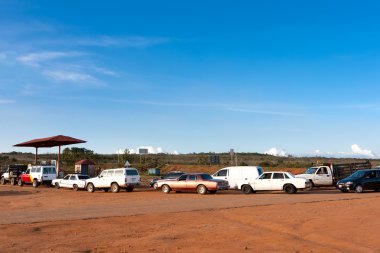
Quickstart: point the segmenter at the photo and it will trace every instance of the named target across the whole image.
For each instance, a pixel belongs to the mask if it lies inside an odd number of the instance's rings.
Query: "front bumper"
[[[228,185],[224,185],[222,186],[217,186],[217,190],[228,190],[229,188],[229,186]]]
[[[347,184],[339,183],[341,184],[337,184],[337,189],[345,191],[348,191],[353,190],[353,184]]]

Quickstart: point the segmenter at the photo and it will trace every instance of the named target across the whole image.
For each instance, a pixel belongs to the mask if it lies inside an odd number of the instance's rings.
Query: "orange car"
[[[212,194],[216,193],[217,190],[226,190],[229,186],[227,181],[218,179],[213,179],[209,174],[205,173],[190,173],[188,174],[182,174],[179,178],[175,179],[165,179],[157,181],[158,186],[164,193],[168,193],[172,190],[178,192],[187,191],[191,191],[196,192],[200,194],[205,194],[208,192]]]

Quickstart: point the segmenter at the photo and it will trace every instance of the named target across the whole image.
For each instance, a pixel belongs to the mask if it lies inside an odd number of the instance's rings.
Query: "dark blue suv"
[[[343,192],[348,192],[352,190],[358,193],[361,193],[366,190],[370,190],[379,191],[380,189],[380,169],[366,169],[368,170],[363,170],[357,171],[350,176],[341,180],[337,182],[337,188]]]

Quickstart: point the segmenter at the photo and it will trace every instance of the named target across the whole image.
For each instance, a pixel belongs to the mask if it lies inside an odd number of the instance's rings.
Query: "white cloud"
[[[7,56],[6,53],[0,52],[0,62],[2,62],[6,60],[7,60]]]
[[[289,156],[285,149],[274,147],[264,152],[264,154],[265,154],[281,157],[285,157]]]
[[[61,81],[80,82],[93,82],[97,80],[96,78],[88,74],[76,72],[66,71],[45,71],[44,74],[50,78],[55,80],[57,81]]]
[[[352,144],[354,145],[351,145],[351,148],[352,154],[361,156],[365,156],[371,158],[377,157],[376,156],[373,152],[372,150],[367,149],[363,148],[356,144]]]
[[[100,37],[94,38],[81,39],[77,40],[77,45],[89,46],[110,47],[110,46],[127,47],[147,47],[165,43],[169,42],[169,38],[163,38],[159,37],[155,38],[138,36],[122,37],[102,36],[98,36]]]
[[[21,56],[17,59],[22,63],[31,66],[35,67],[39,67],[40,63],[60,58],[76,57],[82,55],[83,55],[83,53],[75,52],[71,52],[51,51],[47,51],[45,52],[36,53],[32,53],[25,55]]]
[[[172,151],[174,152],[169,152],[165,151],[162,147],[144,146],[140,146],[135,149],[128,149],[130,154],[139,154],[139,149],[146,149],[148,150],[148,154],[159,154],[163,153],[168,154],[172,154],[176,155],[180,153],[176,150]],[[124,152],[124,150],[122,149],[120,149],[116,152],[119,152],[119,154],[123,154]]]
[[[0,97],[0,104],[8,104],[15,103],[15,101],[10,99],[1,99]]]

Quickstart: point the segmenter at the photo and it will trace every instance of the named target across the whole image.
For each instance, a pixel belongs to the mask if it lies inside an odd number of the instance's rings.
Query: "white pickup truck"
[[[307,179],[311,182],[312,186],[335,186],[338,181],[349,176],[358,170],[367,169],[371,169],[371,164],[369,161],[362,163],[334,164],[330,163],[319,165],[308,168],[306,172],[302,174],[296,175],[297,178],[303,178]]]
[[[258,191],[274,191],[278,190],[280,191],[284,191],[289,194],[295,193],[299,190],[303,190],[308,189],[311,187],[309,180],[302,178],[297,178],[292,174],[288,172],[275,171],[273,172],[266,172],[264,173],[256,179],[248,183],[242,185],[241,189],[244,194],[249,194]]]

